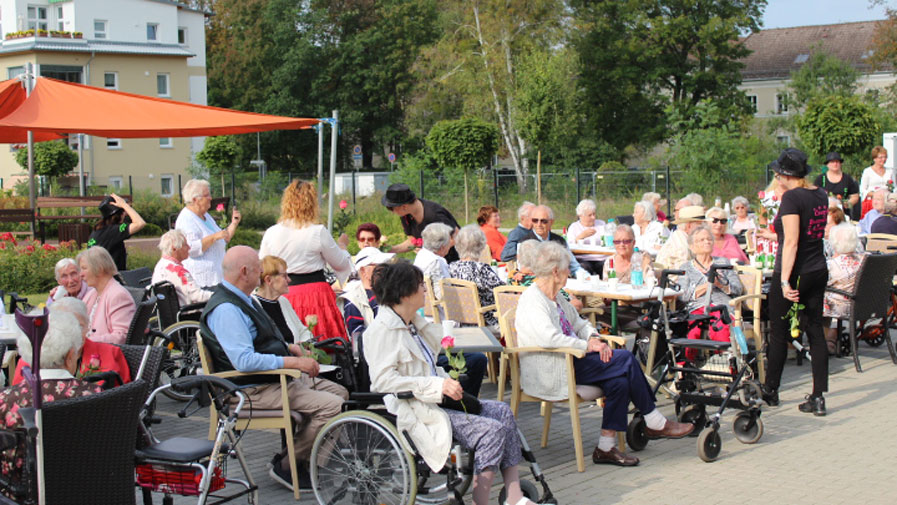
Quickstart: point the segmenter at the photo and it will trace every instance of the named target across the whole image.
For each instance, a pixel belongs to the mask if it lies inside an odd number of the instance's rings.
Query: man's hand
[[[443,395],[455,400],[460,400],[463,395],[463,391],[461,386],[459,382],[455,380],[450,378],[445,378],[443,384]]]
[[[599,353],[602,362],[607,363],[611,360],[613,352],[609,345],[604,341],[595,337],[591,337],[588,342],[588,346],[587,350],[590,352],[594,352]]]
[[[319,365],[314,359],[307,357],[284,357],[284,368],[297,369],[307,374],[311,377],[316,377],[319,372]]]
[[[301,345],[295,344],[290,344],[288,347],[290,353],[295,356],[300,357],[306,356],[305,355],[305,353]]]

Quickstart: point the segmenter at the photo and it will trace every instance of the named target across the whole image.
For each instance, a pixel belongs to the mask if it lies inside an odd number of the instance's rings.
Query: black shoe
[[[282,456],[276,455],[273,459],[270,465],[269,476],[276,482],[291,491],[293,491],[292,481],[289,467],[285,468],[280,463]],[[297,470],[298,481],[300,490],[312,490],[311,480],[309,472],[306,467],[305,463],[299,462]]]
[[[806,401],[800,404],[798,407],[801,412],[809,413],[811,412],[816,416],[825,416],[826,412],[825,401],[822,395],[815,397],[811,395],[806,395]]]
[[[763,401],[770,407],[775,407],[780,404],[778,392],[776,389],[771,389],[764,385],[761,388],[761,393]]]

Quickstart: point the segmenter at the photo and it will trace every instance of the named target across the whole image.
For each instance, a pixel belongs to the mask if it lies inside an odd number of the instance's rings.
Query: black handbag
[[[478,398],[468,393],[464,392],[461,400],[455,400],[444,395],[440,405],[442,408],[465,412],[472,415],[479,415],[482,410],[482,406],[480,403]]]

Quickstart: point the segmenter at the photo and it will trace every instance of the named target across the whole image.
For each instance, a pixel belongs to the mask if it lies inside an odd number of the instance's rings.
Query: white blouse
[[[287,272],[294,274],[310,273],[324,269],[327,264],[332,267],[342,284],[355,269],[348,252],[340,248],[325,227],[319,224],[310,225],[299,228],[279,223],[267,229],[263,236],[259,250],[259,258],[271,255],[279,257],[287,263]]]
[[[208,212],[201,218],[185,206],[179,214],[174,227],[183,232],[190,247],[189,256],[183,263],[184,267],[191,272],[197,284],[201,287],[211,287],[221,283],[222,277],[221,265],[226,251],[226,242],[222,239],[214,241],[204,253],[202,249],[202,238],[217,233],[222,230]]]
[[[888,180],[893,181],[893,173],[889,169],[885,168],[884,174],[879,176],[871,166],[863,170],[860,185],[860,199],[865,199],[868,194],[879,189],[883,189],[887,190],[888,186]]]
[[[641,251],[651,254],[652,256],[657,254],[660,248],[661,242],[661,237],[665,235],[666,229],[659,221],[651,221],[645,228],[645,230],[641,230],[638,224],[633,224],[632,228],[635,235],[635,246]]]

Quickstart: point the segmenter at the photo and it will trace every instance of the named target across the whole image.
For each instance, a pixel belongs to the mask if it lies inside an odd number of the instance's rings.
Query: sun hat
[[[392,208],[411,203],[416,200],[416,196],[407,184],[401,183],[396,183],[389,186],[381,200],[382,204],[388,208]]]
[[[807,162],[807,155],[801,150],[794,148],[786,148],[775,161],[771,162],[767,167],[777,173],[786,176],[802,178],[806,176],[809,172],[810,168]]]
[[[366,247],[361,249],[355,258],[355,264],[357,269],[370,265],[375,265],[385,263],[391,260],[396,255],[393,253],[385,253],[374,247]]]
[[[113,204],[114,201],[111,196],[106,196],[98,207],[102,215],[102,219],[108,219],[117,214],[123,212],[123,209]]]
[[[828,153],[825,160],[825,164],[826,164],[832,161],[838,161],[843,163],[843,160],[838,152],[833,151]]]
[[[703,221],[705,220],[705,212],[703,207],[699,206],[688,206],[680,209],[678,218],[672,222],[677,225],[690,222]]]

